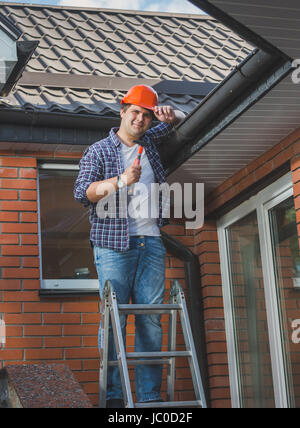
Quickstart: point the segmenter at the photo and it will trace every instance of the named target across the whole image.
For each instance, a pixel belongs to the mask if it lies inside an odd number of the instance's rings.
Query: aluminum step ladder
[[[198,364],[187,308],[184,294],[178,281],[172,281],[169,304],[154,304],[150,305],[140,304],[117,304],[117,298],[110,281],[106,281],[103,296],[101,303],[101,314],[102,318],[101,327],[100,372],[99,381],[100,385],[99,408],[106,408],[107,370],[108,366],[119,366],[123,394],[124,404],[126,408],[153,408],[196,407],[207,408],[203,385]],[[168,351],[162,352],[126,352],[121,329],[119,313],[126,314],[169,314]],[[167,402],[134,403],[131,388],[128,369],[128,365],[139,365],[137,364],[168,365],[167,386]],[[188,357],[195,395],[195,400],[191,401],[174,401],[175,377],[175,357]],[[185,351],[176,351],[177,314],[179,311],[186,349]],[[108,361],[108,344],[109,324],[111,320],[117,357],[117,361]]]

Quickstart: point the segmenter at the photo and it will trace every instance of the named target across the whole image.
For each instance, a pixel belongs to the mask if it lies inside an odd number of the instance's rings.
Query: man
[[[160,236],[160,227],[167,223],[162,214],[162,199],[151,201],[149,190],[152,183],[165,183],[165,176],[156,145],[163,137],[168,135],[176,124],[184,118],[184,114],[168,106],[158,106],[158,95],[150,86],[138,85],[130,89],[121,102],[121,120],[120,129],[112,128],[108,137],[92,145],[85,153],[80,162],[80,171],[75,183],[74,194],[76,200],[90,207],[91,234],[90,239],[93,247],[95,263],[99,279],[101,299],[106,279],[111,281],[119,304],[129,303],[130,297],[133,304],[156,304],[163,303],[165,284],[165,249]],[[99,207],[111,195],[116,196],[116,208],[119,213],[121,193],[139,184],[143,185],[142,189],[144,198],[140,205],[146,206],[157,203],[158,218],[153,218],[149,215],[106,216],[99,212]],[[161,351],[162,334],[159,315],[137,315],[135,321],[135,352]],[[161,401],[160,393],[162,373],[162,366],[137,365],[135,369],[136,395],[139,402]],[[117,367],[108,367],[107,407],[123,407],[122,392],[119,370]],[[139,166],[134,164],[139,145],[134,142],[141,139],[144,147]],[[109,342],[109,360],[116,360],[111,328]],[[122,331],[125,338],[126,318],[124,314],[121,318]],[[153,116],[161,122],[151,129]],[[137,195],[135,187],[128,202]]]

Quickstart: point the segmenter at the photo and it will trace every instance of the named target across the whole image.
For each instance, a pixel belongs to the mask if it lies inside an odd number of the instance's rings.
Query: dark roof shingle
[[[205,15],[191,15],[97,9],[15,4],[0,2],[0,9],[22,32],[23,40],[40,40],[39,45],[24,71],[32,73],[49,73],[86,76],[92,75],[102,77],[137,79],[153,79],[170,81],[203,83],[207,82],[218,84],[250,53],[252,47],[217,21]],[[74,88],[40,86],[38,81],[30,86],[22,84],[22,79],[9,97],[10,108],[21,108],[45,111],[59,111],[105,115],[115,115],[119,110],[119,100],[125,92],[112,85],[111,90],[102,90],[91,88],[85,91]],[[185,96],[168,93],[159,96],[162,103],[171,95],[170,104],[189,112],[204,98],[188,92]]]

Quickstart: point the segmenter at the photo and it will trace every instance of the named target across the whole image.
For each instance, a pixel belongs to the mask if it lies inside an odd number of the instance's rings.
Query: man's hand
[[[128,186],[135,183],[139,181],[141,174],[141,166],[139,165],[132,165],[128,167],[121,176],[122,181]]]
[[[182,120],[183,120],[185,116],[182,112],[178,110],[174,110],[172,106],[167,105],[165,106],[156,106],[153,111],[155,116],[158,120],[162,122],[176,125],[178,123]]]

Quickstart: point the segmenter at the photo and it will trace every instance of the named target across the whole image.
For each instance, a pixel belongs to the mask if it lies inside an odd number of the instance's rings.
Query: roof
[[[193,15],[117,10],[48,6],[0,2],[1,10],[21,31],[23,40],[39,40],[39,45],[27,66],[24,75],[10,96],[2,102],[0,109],[7,109],[82,114],[119,117],[119,101],[126,91],[137,79],[158,88],[161,103],[168,103],[188,113],[193,110],[210,90],[224,79],[251,51],[252,47],[240,37],[208,15]],[[64,84],[67,75],[71,78],[68,84]]]

